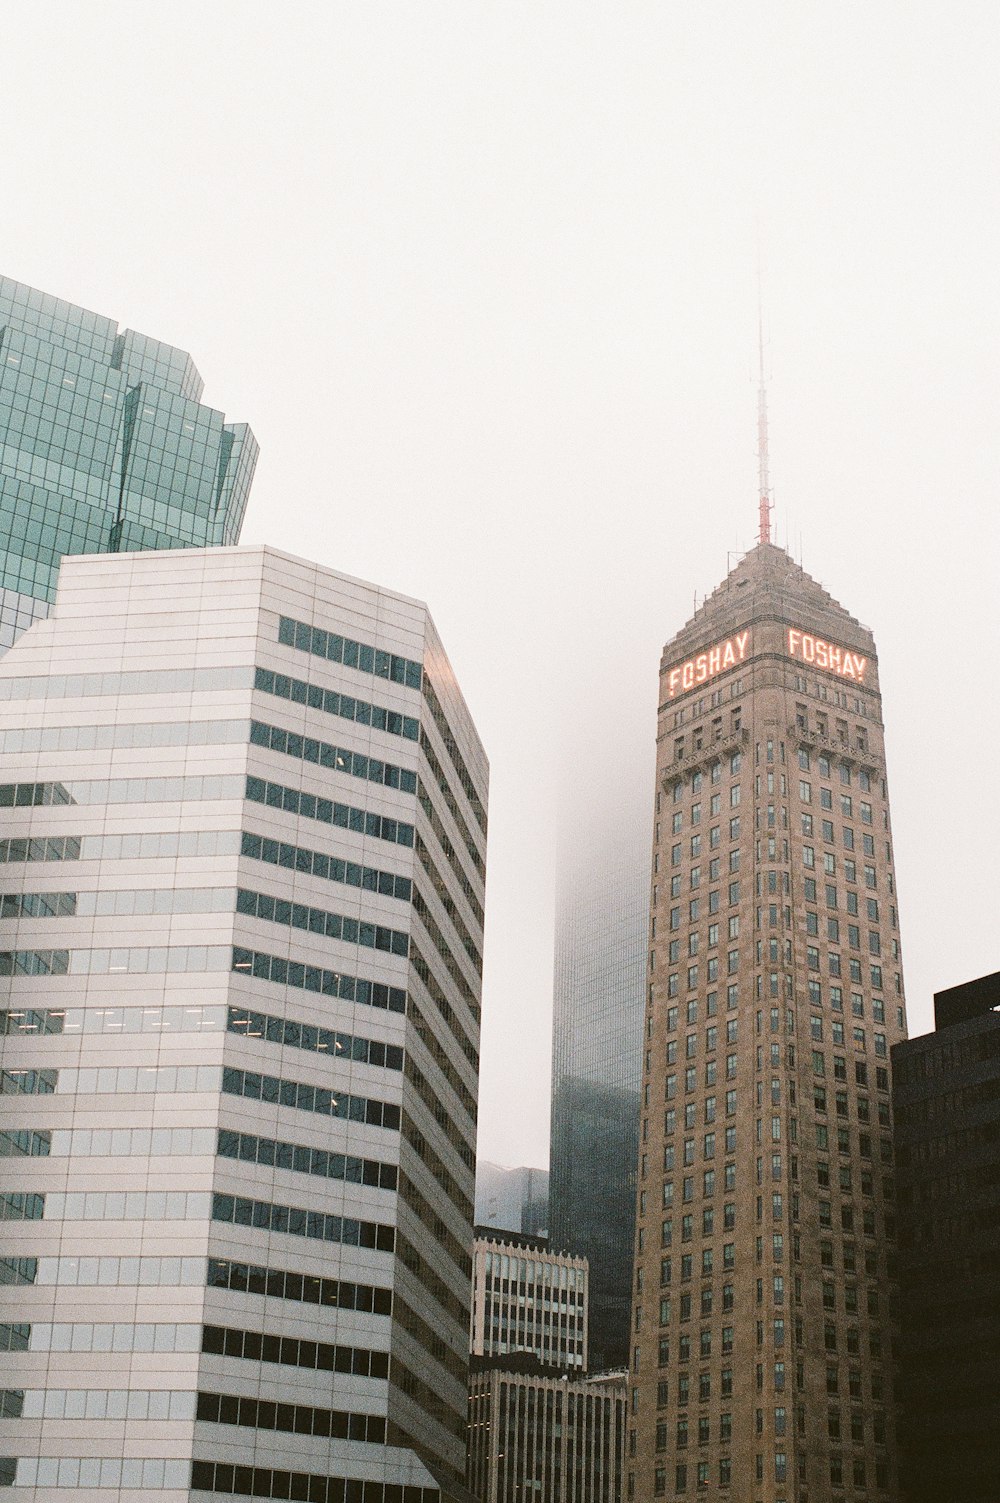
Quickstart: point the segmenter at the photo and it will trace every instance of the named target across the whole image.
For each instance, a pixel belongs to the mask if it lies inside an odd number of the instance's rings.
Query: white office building
[[[463,1477],[487,798],[487,761],[431,619],[421,603],[261,546],[66,559],[52,615],[29,629],[0,662],[0,1483],[26,1499],[308,1498],[330,1503],[439,1503]]]

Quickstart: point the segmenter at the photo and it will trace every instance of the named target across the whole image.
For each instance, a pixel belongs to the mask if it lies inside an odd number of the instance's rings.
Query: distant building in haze
[[[132,330],[119,331],[115,321],[0,276],[0,652],[8,648],[22,630],[50,611],[62,556],[69,554],[171,549],[237,542],[257,458],[257,444],[247,425],[227,423],[222,413],[201,403],[203,382],[188,354]]]
[[[593,1366],[624,1366],[628,1355],[636,1169],[638,1145],[649,889],[648,830],[638,818],[588,827],[588,809],[581,810],[577,832],[561,842],[557,875],[550,1152],[549,1227],[552,1246],[568,1246],[587,1256],[590,1266],[590,1329]]]
[[[546,1237],[548,1230],[548,1197],[549,1175],[547,1170],[529,1167],[506,1168],[481,1159],[477,1162],[476,1179],[476,1226],[501,1229],[531,1237]]]
[[[935,1032],[895,1045],[892,1056],[899,1222],[900,1330],[898,1344],[902,1468],[906,1503],[931,1503],[960,1498],[965,1503],[995,1503],[1000,1477],[1000,1290],[997,1245],[1000,1234],[1000,976],[998,972],[935,994]]]

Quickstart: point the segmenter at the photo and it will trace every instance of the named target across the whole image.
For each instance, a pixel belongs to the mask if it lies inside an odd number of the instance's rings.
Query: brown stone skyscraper
[[[897,1497],[890,1331],[891,1254],[895,1239],[888,1050],[906,1034],[877,661],[873,636],[779,547],[764,540],[746,555],[663,651],[661,674],[632,1342],[630,1491],[636,1502],[708,1498],[753,1503],[889,1503]]]

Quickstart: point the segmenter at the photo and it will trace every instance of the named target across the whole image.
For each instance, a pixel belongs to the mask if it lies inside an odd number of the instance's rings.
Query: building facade
[[[590,1330],[594,1366],[624,1366],[627,1360],[641,1081],[641,1046],[644,1010],[649,857],[647,830],[624,816],[566,838],[560,842],[556,906],[549,1201],[550,1244],[571,1248],[587,1256],[590,1268]]]
[[[533,1356],[542,1364],[563,1373],[584,1372],[588,1366],[588,1266],[585,1258],[548,1250],[546,1243],[508,1233],[493,1235],[478,1227],[473,1247],[473,1285],[469,1350],[474,1358],[504,1358],[521,1353]]]
[[[899,1338],[900,1438],[906,1503],[935,1503],[949,1497],[980,1503],[996,1498],[1000,1466],[1000,1297],[997,1281],[997,1237],[1000,1226],[1000,972],[935,994],[935,1032],[897,1045],[892,1056],[899,1213],[900,1334]]]
[[[257,445],[247,425],[226,423],[223,414],[202,404],[203,382],[188,354],[131,330],[119,331],[114,321],[0,276],[0,652],[8,647],[22,629],[46,615],[54,596],[60,560],[66,554],[227,544],[237,542],[257,457]]]
[[[477,1163],[476,1190],[476,1226],[510,1231],[532,1238],[548,1238],[548,1199],[549,1171],[527,1166],[508,1168],[479,1159]]]
[[[889,1051],[906,1029],[877,658],[873,636],[779,548],[764,540],[743,558],[663,651],[661,671],[634,1281],[629,1474],[634,1499],[716,1497],[751,1503],[885,1503],[898,1496],[890,1305],[895,1227]]]
[[[626,1374],[621,1373],[574,1381],[487,1366],[473,1372],[470,1379],[468,1487],[482,1503],[522,1503],[527,1496],[541,1503],[622,1503],[626,1420]]]
[[[205,1494],[318,1498],[338,1503],[434,1503],[464,1476],[487,776],[482,747],[426,608],[417,602],[263,547],[68,559],[52,616],[21,637],[1,663],[0,860],[0,1165],[2,1224],[0,1470],[29,1496],[188,1498]]]

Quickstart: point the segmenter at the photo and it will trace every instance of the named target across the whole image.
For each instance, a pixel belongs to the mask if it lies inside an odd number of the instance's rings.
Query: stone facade
[[[890,1302],[895,1233],[888,1049],[906,1035],[878,668],[873,637],[779,548],[765,542],[746,555],[665,649],[662,657],[632,1332],[629,1491],[634,1500],[716,1498],[749,1503],[890,1503],[897,1495]]]

